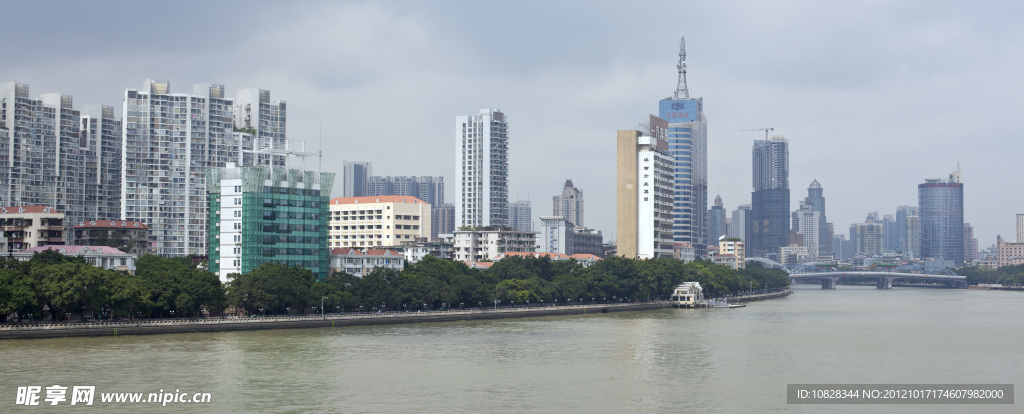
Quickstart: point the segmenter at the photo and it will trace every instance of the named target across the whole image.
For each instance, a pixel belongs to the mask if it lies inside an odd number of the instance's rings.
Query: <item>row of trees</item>
[[[94,266],[78,256],[65,256],[52,250],[34,254],[33,259],[26,261],[9,260],[0,263],[0,318],[16,313],[19,320],[27,317],[57,321],[91,312],[99,319],[178,316],[187,317],[199,315],[203,307],[213,310],[223,309],[225,305],[225,291],[217,276],[208,271],[196,269],[189,258],[170,259],[152,255],[143,256],[137,263],[135,276]]]
[[[965,276],[969,285],[984,284],[1001,284],[1007,286],[1017,286],[1024,285],[1024,265],[1014,265],[1001,267],[997,269],[989,269],[978,267],[966,267],[955,270],[959,274]]]
[[[685,281],[699,281],[704,288],[706,296],[715,297],[748,290],[772,289],[789,286],[788,276],[781,270],[765,268],[756,263],[741,271],[703,261],[684,263],[674,259],[636,260],[613,256],[586,268],[573,261],[552,261],[547,258],[509,257],[495,263],[487,270],[470,269],[464,263],[428,257],[419,262],[407,265],[403,271],[379,268],[363,278],[337,273],[318,283],[308,270],[268,264],[245,275],[236,275],[228,285],[228,303],[241,307],[252,313],[276,314],[324,306],[327,312],[363,310],[407,310],[491,306],[496,301],[502,304],[560,304],[639,300],[667,297],[677,285]]]
[[[215,315],[232,305],[249,313],[276,314],[318,311],[322,303],[327,312],[369,310],[404,310],[491,306],[496,301],[504,305],[554,303],[564,304],[597,301],[628,301],[667,297],[676,286],[685,281],[699,281],[704,288],[706,296],[721,296],[751,289],[758,290],[788,286],[789,280],[784,272],[754,264],[741,271],[703,261],[684,263],[674,259],[636,260],[613,256],[586,268],[574,261],[552,261],[548,258],[512,257],[496,262],[488,270],[472,269],[460,262],[429,257],[400,271],[380,268],[363,278],[337,272],[319,283],[308,269],[268,263],[244,275],[231,275],[229,284],[223,285],[215,274],[193,266],[190,258],[171,259],[148,255],[139,259],[135,276],[90,265],[80,258],[47,251],[23,262],[14,261],[0,262],[0,315],[18,314],[20,318],[28,316],[56,321],[91,311],[100,318],[171,317],[194,317],[206,310]]]

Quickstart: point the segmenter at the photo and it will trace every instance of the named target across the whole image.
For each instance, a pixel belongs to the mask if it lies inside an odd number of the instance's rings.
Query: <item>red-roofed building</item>
[[[393,250],[381,249],[370,249],[363,251],[351,248],[336,248],[331,250],[330,261],[330,267],[333,272],[344,272],[359,277],[363,277],[371,273],[374,269],[379,267],[400,270],[404,269],[405,258],[403,254]]]
[[[136,257],[133,255],[112,247],[102,246],[58,245],[43,246],[35,247],[12,253],[13,257],[18,260],[25,261],[29,260],[33,257],[35,253],[39,253],[49,250],[53,250],[65,256],[80,256],[84,257],[87,263],[103,268],[126,272],[130,274],[134,274],[136,267]]]
[[[431,206],[418,198],[411,196],[387,196],[344,197],[331,199],[329,208],[330,212],[328,239],[328,246],[332,248],[361,247],[391,247],[416,245],[417,240],[428,240],[431,236]]]
[[[64,214],[48,206],[18,206],[14,207],[0,207],[0,227],[3,231],[3,235],[7,238],[9,248],[14,251],[18,251],[34,247],[65,244],[64,231]]]
[[[112,220],[92,220],[79,222],[72,226],[71,244],[87,246],[114,246],[133,255],[138,258],[149,252],[150,243],[149,239],[150,231],[149,227],[143,223],[136,221]]]
[[[499,260],[508,257],[530,257],[539,258],[546,257],[553,261],[558,261],[575,260],[584,267],[588,267],[602,259],[596,255],[590,254],[580,254],[568,255],[561,253],[539,252],[511,252],[503,254],[499,258]]]

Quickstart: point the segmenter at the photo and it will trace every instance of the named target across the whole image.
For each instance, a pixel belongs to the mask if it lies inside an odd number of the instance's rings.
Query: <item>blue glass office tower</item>
[[[780,248],[787,245],[787,235],[790,229],[790,195],[788,177],[789,164],[788,159],[788,141],[782,136],[775,136],[765,140],[755,140],[752,153],[753,169],[753,182],[751,224],[751,234],[748,234],[747,257],[777,258],[780,253]]]
[[[669,154],[673,162],[673,243],[689,243],[694,248],[696,257],[706,257],[708,240],[707,205],[707,144],[706,119],[704,115],[702,98],[684,98],[678,99],[666,98],[659,103],[659,117],[668,122],[668,134]]]
[[[919,215],[920,257],[939,259],[949,262],[950,266],[962,266],[964,259],[964,224],[963,185],[960,178],[960,169],[950,175],[950,180],[932,179],[926,179],[924,183],[918,185],[919,195],[918,211]]]

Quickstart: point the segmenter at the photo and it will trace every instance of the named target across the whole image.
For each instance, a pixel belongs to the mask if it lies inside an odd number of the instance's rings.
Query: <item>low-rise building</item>
[[[126,272],[130,274],[134,274],[136,267],[136,256],[112,247],[102,246],[60,245],[49,245],[45,246],[39,246],[11,253],[14,258],[21,261],[30,260],[34,254],[52,250],[66,256],[80,256],[84,258],[86,262],[95,266],[118,271]]]
[[[501,255],[514,252],[534,252],[536,248],[536,233],[513,230],[507,227],[483,227],[471,230],[459,230],[454,233],[454,248],[455,260],[466,261],[496,260]]]
[[[112,220],[93,220],[79,222],[72,226],[71,244],[75,245],[96,246],[110,246],[139,257],[149,252],[149,240],[150,230],[148,226],[143,223],[136,221]]]
[[[417,263],[428,255],[441,259],[453,259],[453,236],[449,234],[447,235],[441,235],[433,241],[418,241],[415,246],[409,246],[402,249],[407,263]]]
[[[581,254],[567,255],[562,253],[542,252],[511,252],[499,256],[498,261],[507,257],[527,257],[542,258],[546,257],[552,261],[561,261],[574,260],[581,264],[584,267],[588,267],[603,259],[593,254]]]
[[[996,268],[1000,267],[1007,266],[1024,264],[1024,242],[1008,242],[1003,240],[1001,236],[997,236],[996,251]]]
[[[370,274],[375,268],[385,268],[397,270],[403,270],[405,262],[405,256],[397,251],[384,249],[369,249],[365,251],[349,248],[336,248],[331,250],[330,261],[330,267],[333,272],[344,272],[359,277],[363,277]]]
[[[330,202],[329,247],[334,248],[359,247],[386,247],[413,246],[417,244],[417,240],[431,238],[431,205],[413,196],[374,196],[334,198]]]
[[[745,268],[745,244],[740,238],[720,238],[718,245],[718,255],[723,256],[731,256],[731,258],[723,257],[721,260],[723,264],[727,264],[734,269],[741,269]]]
[[[26,206],[4,207],[0,208],[0,226],[3,230],[3,234],[8,240],[9,249],[16,251],[42,246],[65,244],[64,231],[64,214],[57,211],[51,207],[47,206],[35,205],[37,206]]]

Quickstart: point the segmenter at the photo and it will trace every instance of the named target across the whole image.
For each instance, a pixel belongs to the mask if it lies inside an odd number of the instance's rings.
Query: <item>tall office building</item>
[[[617,254],[625,257],[647,259],[673,255],[672,218],[672,166],[673,162],[668,153],[669,142],[654,136],[646,136],[636,130],[619,130],[617,134],[617,213]]]
[[[899,249],[899,242],[900,238],[897,229],[897,223],[894,215],[887,214],[883,216],[881,223],[883,226],[884,237],[883,248],[883,252],[893,252]]]
[[[518,231],[533,231],[534,229],[532,215],[532,203],[527,200],[519,200],[509,204],[509,226]]]
[[[372,175],[372,166],[370,162],[345,161],[343,165],[343,197],[359,197],[369,195],[367,189],[369,177]]]
[[[790,225],[790,209],[788,141],[780,134],[764,140],[755,140],[752,153],[753,165],[753,179],[751,231],[747,248],[748,257],[770,257],[778,253],[780,247],[787,245],[787,235]]]
[[[851,229],[851,234],[854,234],[855,253],[863,255],[868,257],[879,256],[883,253],[884,236],[883,229],[883,224],[877,222],[869,216],[864,223],[855,223]]]
[[[673,96],[659,101],[659,117],[668,123],[668,150],[673,162],[673,239],[675,243],[685,243],[694,247],[696,257],[706,257],[709,243],[707,217],[707,143],[706,118],[703,111],[703,98],[691,98],[686,81],[685,39],[681,39],[679,57],[677,87]]]
[[[920,258],[920,248],[921,244],[920,235],[920,217],[917,215],[911,215],[906,217],[906,231],[907,249],[905,256],[916,259]]]
[[[453,234],[456,228],[455,225],[455,209],[454,204],[447,203],[436,206],[432,205],[431,215],[432,219],[431,232],[431,240],[437,240],[440,234]]]
[[[71,234],[71,226],[86,220],[117,218],[118,211],[111,212],[108,205],[112,192],[118,190],[117,175],[111,175],[107,169],[119,167],[121,161],[109,158],[117,152],[106,154],[100,152],[120,147],[120,121],[114,118],[112,110],[103,111],[103,107],[91,108],[84,119],[80,110],[73,108],[73,97],[55,93],[42,95],[37,99],[30,98],[29,85],[4,81],[0,86],[0,176],[3,204],[9,206],[46,205],[65,214],[65,235]]]
[[[720,237],[727,235],[726,217],[727,213],[724,207],[722,197],[719,195],[716,196],[714,206],[708,211],[709,221],[708,244],[712,246],[718,246]]]
[[[141,90],[126,89],[123,107],[123,145],[121,219],[139,221],[149,226],[152,251],[159,255],[178,256],[207,253],[207,204],[206,171],[210,168],[220,168],[238,157],[232,137],[233,127],[233,100],[226,97],[223,85],[197,84],[192,94],[172,93],[169,82],[146,80]]]
[[[1016,242],[1020,243],[1024,243],[1024,214],[1016,214]]]
[[[823,189],[820,183],[815,178],[808,188],[808,195],[805,199],[805,203],[810,206],[812,210],[819,212],[819,222],[818,227],[820,232],[818,237],[819,243],[817,247],[819,254],[832,254],[832,236],[828,234],[825,197],[823,195]]]
[[[920,258],[930,258],[943,260],[951,267],[960,267],[964,262],[964,221],[963,184],[961,178],[961,172],[958,168],[947,180],[937,179],[926,179],[924,183],[918,185],[919,195],[920,239]]]
[[[732,224],[729,236],[739,238],[742,240],[747,241],[750,227],[750,217],[751,205],[747,204],[744,204],[737,207],[737,209],[732,212]]]
[[[335,174],[262,166],[239,167],[230,162],[225,168],[210,168],[205,175],[209,214],[208,231],[208,262],[210,271],[218,274],[222,282],[228,282],[228,274],[245,274],[265,263],[275,263],[308,268],[319,281],[327,278],[329,261],[328,240],[329,202]]]
[[[483,109],[477,114],[456,117],[455,128],[455,154],[457,162],[455,174],[455,187],[456,227],[509,226],[508,171],[508,124],[505,114],[497,110]]]
[[[567,179],[563,187],[561,194],[553,197],[553,216],[560,216],[571,222],[578,227],[584,227],[584,201],[582,191],[574,186],[572,180]]]

